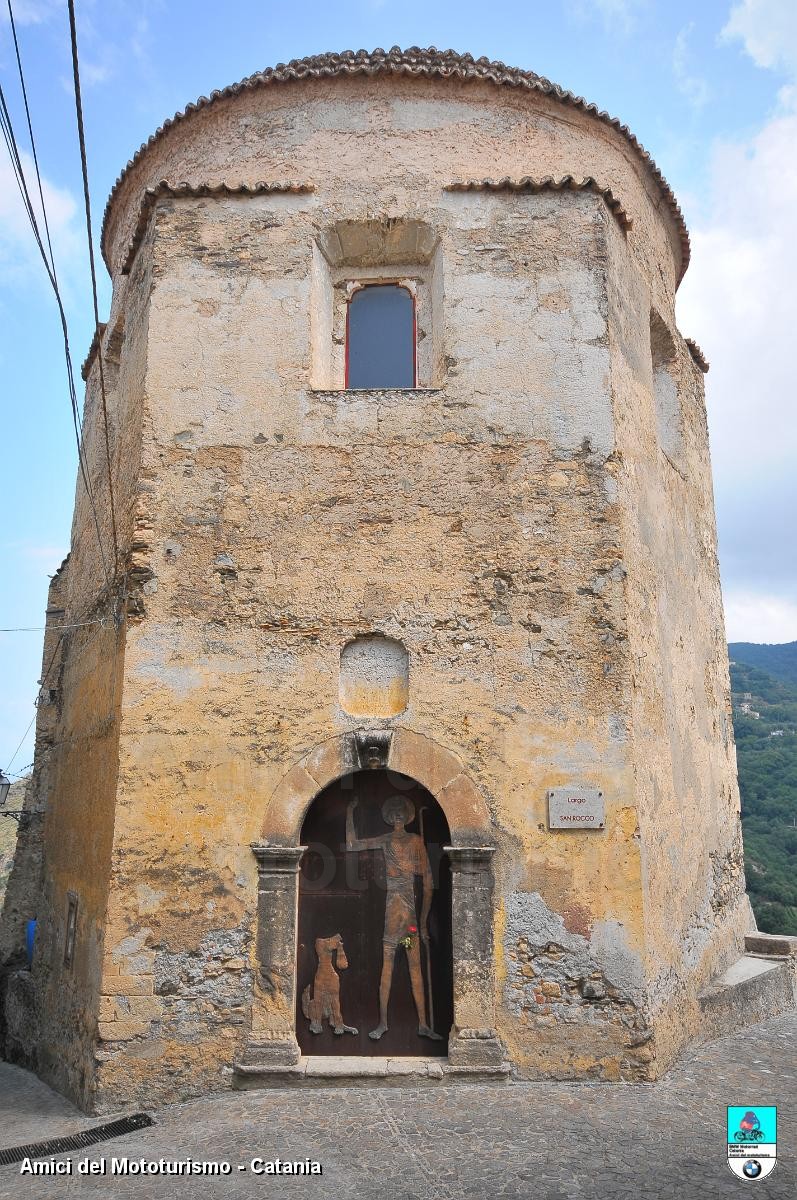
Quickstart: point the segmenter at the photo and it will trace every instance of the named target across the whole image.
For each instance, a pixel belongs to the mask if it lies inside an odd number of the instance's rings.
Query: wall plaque
[[[552,788],[548,793],[548,821],[549,829],[603,829],[605,825],[605,809],[603,792],[591,787],[568,786]]]

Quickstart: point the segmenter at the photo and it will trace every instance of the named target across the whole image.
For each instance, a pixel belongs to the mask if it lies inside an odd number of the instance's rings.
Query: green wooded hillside
[[[772,677],[797,687],[797,641],[783,644],[729,643],[729,658],[754,667],[758,667]]]
[[[781,679],[742,658],[749,651],[789,651],[797,642],[782,646],[755,646],[737,643],[730,645],[732,698],[742,809],[747,884],[758,925],[763,931],[797,936],[797,656],[794,660],[796,680],[790,681],[791,654],[765,656],[783,671]],[[750,712],[741,711],[746,704]]]

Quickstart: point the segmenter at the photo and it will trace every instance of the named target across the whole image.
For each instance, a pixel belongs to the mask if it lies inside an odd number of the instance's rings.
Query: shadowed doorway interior
[[[297,972],[297,1036],[303,1054],[394,1056],[445,1055],[453,1015],[450,868],[441,848],[449,842],[449,830],[444,813],[430,792],[409,777],[384,770],[364,770],[343,777],[322,791],[310,806],[302,830],[302,843],[308,847],[300,867]]]

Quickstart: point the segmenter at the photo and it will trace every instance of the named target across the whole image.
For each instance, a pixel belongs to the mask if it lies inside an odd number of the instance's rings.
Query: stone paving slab
[[[120,1158],[227,1160],[233,1173],[223,1178],[147,1176],[29,1178],[19,1175],[19,1164],[0,1168],[0,1200],[33,1196],[69,1200],[84,1196],[144,1200],[171,1198],[230,1200],[269,1195],[340,1200],[537,1200],[717,1200],[750,1192],[768,1200],[792,1200],[797,1192],[797,1016],[790,1013],[695,1050],[656,1085],[513,1083],[392,1087],[293,1089],[227,1093],[159,1110],[155,1127],[90,1148],[84,1156],[94,1160]],[[726,1164],[725,1105],[777,1103],[779,1112],[779,1166],[767,1180],[750,1184],[732,1177]],[[321,1161],[323,1176],[255,1176],[249,1166],[254,1157]],[[56,1136],[54,1113],[67,1102],[49,1093],[39,1136]],[[30,1130],[31,1098],[40,1093],[30,1084],[25,1129]],[[69,1106],[60,1110],[66,1121],[74,1119]],[[4,1072],[5,1085],[19,1081]],[[2,1114],[14,1107],[6,1097]]]
[[[0,1149],[76,1133],[107,1121],[107,1117],[89,1118],[64,1097],[52,1090],[32,1073],[5,1062],[0,1062]]]
[[[419,1082],[438,1083],[444,1079],[483,1082],[510,1078],[511,1068],[509,1062],[496,1066],[451,1065],[445,1058],[438,1056],[431,1057],[325,1056],[313,1056],[302,1056],[297,1064],[284,1066],[244,1063],[235,1066],[233,1084],[236,1089],[243,1090],[290,1085],[316,1087],[337,1082],[348,1086],[357,1083],[372,1084],[375,1078],[385,1079],[386,1083],[405,1085],[410,1075]]]

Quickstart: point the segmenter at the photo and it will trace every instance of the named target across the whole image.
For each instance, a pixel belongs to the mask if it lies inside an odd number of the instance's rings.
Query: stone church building
[[[110,318],[86,362],[85,449],[97,520],[79,479],[70,554],[51,587],[33,788],[39,818],[24,835],[39,894],[7,914],[15,937],[23,917],[39,920],[32,967],[5,973],[5,1050],[91,1110],[155,1103],[222,1088],[364,1076],[651,1080],[691,1041],[719,1033],[745,1015],[765,1016],[792,1001],[785,967],[745,959],[745,936],[755,929],[745,887],[700,350],[676,329],[673,300],[690,255],[683,215],[656,165],[625,125],[535,74],[453,52],[397,50],[323,55],[272,68],[200,100],[164,124],[125,167],[108,200],[101,245],[114,284]],[[100,367],[106,392],[110,470],[107,464]]]

